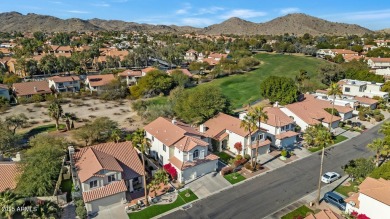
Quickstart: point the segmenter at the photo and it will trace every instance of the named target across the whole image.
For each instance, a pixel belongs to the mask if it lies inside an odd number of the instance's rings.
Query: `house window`
[[[350,92],[350,88],[349,87],[345,87],[344,90],[344,92]]]
[[[264,135],[263,137],[263,134],[259,134],[259,140],[263,139]]]
[[[97,186],[97,180],[93,180],[95,181],[90,181],[90,188],[98,187]]]
[[[163,156],[161,155],[160,154],[159,161],[162,165],[163,163]]]
[[[63,83],[62,83],[57,84],[61,87],[62,85],[63,87]]]
[[[199,150],[198,149],[194,151],[193,154],[193,159],[197,159],[199,156]]]
[[[152,141],[154,141],[154,136],[152,136]]]
[[[166,146],[167,145],[163,144],[163,149],[166,153]]]
[[[113,181],[115,181],[115,175],[109,175],[108,177],[108,181],[109,183]]]

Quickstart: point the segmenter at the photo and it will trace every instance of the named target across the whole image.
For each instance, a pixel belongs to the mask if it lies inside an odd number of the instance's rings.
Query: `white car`
[[[341,178],[341,175],[335,172],[328,172],[326,173],[322,176],[321,181],[325,183],[332,183],[332,182],[337,180],[337,179]]]

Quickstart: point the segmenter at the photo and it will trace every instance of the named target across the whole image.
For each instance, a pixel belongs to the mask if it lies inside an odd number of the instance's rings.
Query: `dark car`
[[[344,211],[346,208],[346,204],[343,198],[339,195],[333,192],[326,192],[323,199],[326,203],[329,203],[335,206],[341,210]]]

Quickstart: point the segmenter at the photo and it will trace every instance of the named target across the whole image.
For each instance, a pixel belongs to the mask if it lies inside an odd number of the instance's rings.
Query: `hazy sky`
[[[103,1],[97,0],[14,0],[12,1],[0,0],[0,2],[8,2],[0,5],[0,12],[16,11],[24,14],[31,13],[50,15],[65,19],[75,17],[83,19],[90,19],[95,18],[120,20],[156,24],[165,24],[188,25],[202,27],[221,22],[231,17],[238,17],[255,22],[264,22],[289,13],[303,13],[332,21],[356,24],[375,30],[386,28],[390,28],[390,0],[341,0],[231,0],[191,0],[187,1],[179,0],[107,0]]]

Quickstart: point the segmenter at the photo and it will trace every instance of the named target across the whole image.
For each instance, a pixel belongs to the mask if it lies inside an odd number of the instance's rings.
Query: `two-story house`
[[[139,79],[144,76],[146,75],[146,73],[141,71],[142,70],[126,70],[118,74],[122,81],[126,81],[126,83],[129,87],[131,85],[135,85],[137,84]]]
[[[335,100],[333,97],[328,95],[328,90],[315,90],[317,91],[313,94],[317,99],[327,101],[333,102],[334,101],[335,106],[344,106],[351,107],[354,109],[353,113],[356,114],[358,113],[357,108],[360,106],[367,107],[371,109],[376,109],[378,102],[379,101],[371,98],[355,96],[351,95],[344,95],[336,96]]]
[[[10,100],[9,89],[7,85],[1,84],[0,85],[0,97],[4,97],[5,99]]]
[[[346,208],[346,212],[350,213],[354,211],[360,214],[364,214],[368,217],[372,219],[378,219],[389,218],[390,208],[390,180],[381,179],[375,179],[368,176],[359,186],[359,192],[352,195],[344,200],[347,204]]]
[[[253,157],[254,157],[257,146],[259,155],[267,153],[269,152],[271,142],[266,137],[266,131],[268,130],[262,129],[258,130],[253,130],[251,134],[242,127],[241,126],[242,119],[237,118],[223,113],[219,113],[214,117],[210,119],[203,124],[201,124],[199,128],[201,132],[208,136],[211,139],[212,149],[216,151],[228,150],[235,154],[242,154],[240,155],[248,154]],[[242,147],[242,151],[238,151],[233,147],[237,143],[241,143]],[[257,139],[261,140],[260,141],[259,145],[257,145]],[[249,145],[251,138],[252,145]]]
[[[343,94],[356,96],[361,97],[367,97],[372,98],[376,96],[380,97],[386,100],[388,100],[389,96],[389,92],[382,92],[381,89],[383,85],[383,83],[370,82],[364,81],[355,80],[347,79],[343,79],[338,82],[338,83],[342,88],[342,90]]]
[[[295,122],[293,119],[282,112],[279,107],[266,107],[263,111],[267,114],[268,118],[267,120],[260,123],[260,127],[267,130],[266,137],[272,141],[271,145],[277,148],[282,148],[294,145],[297,139],[296,139],[299,134],[295,132]],[[239,118],[243,120],[247,112],[241,112]]]
[[[216,171],[218,162],[218,158],[216,155],[208,153],[209,144],[208,139],[205,135],[189,125],[175,120],[160,117],[155,120],[144,127],[146,133],[146,137],[151,141],[151,147],[148,153],[157,160],[162,165],[171,164],[177,170],[178,176],[178,181],[182,183],[192,180],[211,172]]]
[[[76,169],[76,173],[73,177],[75,188],[80,189],[88,213],[92,213],[97,212],[108,207],[117,205],[132,200],[127,200],[126,193],[131,193],[137,190],[143,190],[143,166],[137,152],[133,147],[131,142],[123,142],[119,143],[107,143],[81,148],[79,151],[69,150],[72,166]]]
[[[114,80],[115,80],[115,78],[113,74],[107,74],[103,75],[88,75],[86,79],[85,84],[86,88],[92,92],[94,91],[96,92],[100,92],[105,89],[103,88],[106,86]]]
[[[29,98],[33,96],[34,95],[44,95],[51,94],[52,92],[47,81],[31,81],[33,82],[28,82],[14,83],[12,88],[13,90],[14,95],[18,98],[22,97]]]
[[[184,60],[187,61],[192,62],[197,60],[198,56],[198,52],[192,49],[191,49],[187,51],[184,57]]]
[[[53,90],[57,92],[76,92],[80,90],[80,78],[77,76],[56,76],[48,78],[49,87]]]
[[[389,68],[390,66],[390,58],[383,58],[377,57],[379,58],[369,57],[371,58],[367,58],[367,64],[368,64],[370,68],[374,69],[378,69]]]

